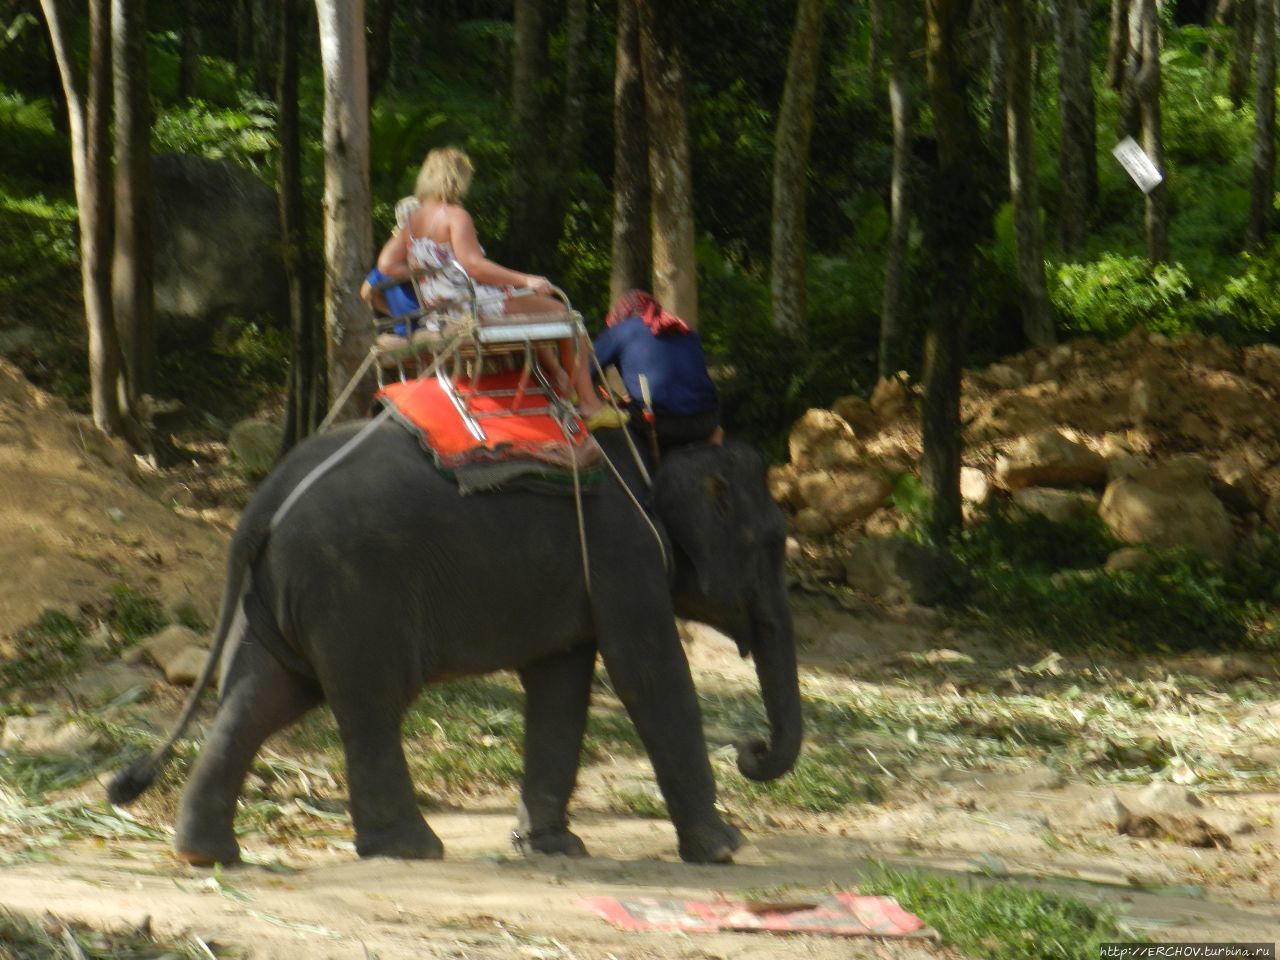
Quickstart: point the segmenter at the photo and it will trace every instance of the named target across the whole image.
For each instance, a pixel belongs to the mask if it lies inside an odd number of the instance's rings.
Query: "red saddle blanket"
[[[537,389],[536,381],[530,383],[517,406],[515,393],[521,376],[520,371],[486,374],[474,386],[470,379],[459,379],[453,389],[485,436],[478,440],[438,379],[429,377],[389,384],[376,395],[378,400],[393,407],[393,415],[419,436],[443,469],[455,469],[473,464],[501,461],[530,460],[562,469],[585,468],[599,460],[600,450],[579,417],[558,412]]]

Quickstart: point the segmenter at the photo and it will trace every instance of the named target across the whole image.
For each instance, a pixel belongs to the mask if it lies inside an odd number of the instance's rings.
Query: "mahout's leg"
[[[214,723],[183,792],[175,833],[174,850],[179,858],[196,865],[237,862],[239,851],[233,828],[236,805],[245,777],[260,746],[269,736],[302,716],[322,700],[317,683],[287,669],[250,636],[236,646],[222,681],[221,700]]]
[[[673,623],[653,625],[653,616],[637,609],[628,611],[625,603],[612,605],[611,626],[600,625],[601,652],[614,689],[629,712],[649,756],[679,840],[679,856],[689,862],[731,862],[733,852],[745,841],[739,830],[723,821],[715,808],[716,790],[707,750],[696,695],[688,664]]]
[[[357,852],[361,857],[384,856],[411,859],[441,859],[444,851],[442,842],[426,823],[419,809],[403,748],[401,725],[405,706],[397,696],[380,697],[367,688],[327,692],[344,745],[347,764],[351,813],[355,830]]]
[[[536,661],[519,671],[526,697],[525,717],[524,771],[519,817],[519,834],[533,852],[574,856],[586,856],[585,844],[568,827],[567,806],[574,787],[579,766],[596,652],[594,644],[586,643],[566,652]]]

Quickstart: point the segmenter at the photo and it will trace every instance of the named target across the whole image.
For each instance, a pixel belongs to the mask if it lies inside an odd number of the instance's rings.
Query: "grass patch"
[[[724,798],[748,808],[757,807],[763,802],[775,807],[812,813],[827,813],[839,811],[848,806],[877,801],[881,795],[876,776],[871,775],[874,767],[864,753],[856,754],[846,745],[807,745],[790,774],[778,779],[761,783],[749,780],[737,773],[736,764],[721,763],[718,778]]]
[[[927,925],[937,930],[945,942],[969,956],[1001,960],[1096,960],[1101,943],[1123,939],[1113,913],[1066,897],[1022,888],[1014,884],[975,884],[963,886],[954,881],[917,873],[881,868],[859,885],[862,889],[895,897],[904,908],[920,916]]]
[[[0,960],[206,960],[213,955],[209,945],[193,934],[179,940],[157,939],[146,929],[124,929],[116,931],[95,930],[83,924],[62,922],[50,914],[38,921],[0,908]],[[242,957],[244,953],[238,950],[228,952],[226,947],[219,945],[216,955],[221,958]]]
[[[47,685],[76,669],[84,661],[86,632],[84,623],[56,610],[47,610],[31,625],[18,632],[11,642],[0,665],[0,693],[8,694],[16,690]]]

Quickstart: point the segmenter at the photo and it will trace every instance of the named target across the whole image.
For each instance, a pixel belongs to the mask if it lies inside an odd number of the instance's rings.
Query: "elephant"
[[[240,855],[233,828],[238,796],[257,751],[266,738],[326,700],[335,716],[347,763],[350,811],[359,855],[422,859],[442,858],[444,845],[419,812],[401,738],[401,720],[425,684],[503,670],[517,671],[526,697],[518,835],[531,852],[582,856],[586,845],[569,829],[568,804],[576,782],[597,653],[649,756],[686,862],[728,862],[745,837],[721,818],[693,680],[675,622],[676,615],[713,625],[755,660],[769,735],[739,740],[737,766],[748,779],[771,780],[791,770],[802,746],[802,717],[794,639],[784,577],[785,521],[767,490],[763,458],[745,443],[701,444],[669,451],[648,477],[641,465],[650,457],[615,428],[598,432],[600,449],[614,468],[581,497],[513,488],[465,495],[422,451],[417,437],[391,419],[344,425],[307,439],[282,459],[245,508],[229,548],[226,584],[208,661],[168,741],[115,776],[107,789],[112,802],[126,804],[146,790],[165,765],[216,669],[221,672],[216,716],[182,793],[175,832],[174,853],[191,864],[235,863]]]

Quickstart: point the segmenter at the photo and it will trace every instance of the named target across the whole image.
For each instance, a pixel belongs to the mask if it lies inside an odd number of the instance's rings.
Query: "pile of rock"
[[[961,489],[971,521],[993,497],[1006,498],[1016,509],[1061,521],[1095,511],[1119,540],[1145,548],[1190,547],[1224,564],[1231,560],[1243,539],[1265,525],[1280,530],[1280,348],[1267,344],[1235,349],[1216,337],[1190,335],[1174,340],[1137,331],[1115,344],[1086,339],[1034,350],[968,374],[964,379],[961,414],[966,427]],[[904,474],[918,474],[921,445],[916,391],[901,378],[880,381],[870,400],[845,396],[826,409],[811,409],[792,427],[788,463],[770,470],[771,492],[789,515],[798,541],[841,543],[895,533],[908,522],[891,501],[896,484]],[[1112,558],[1112,567],[1137,562],[1144,554],[1129,549]]]

